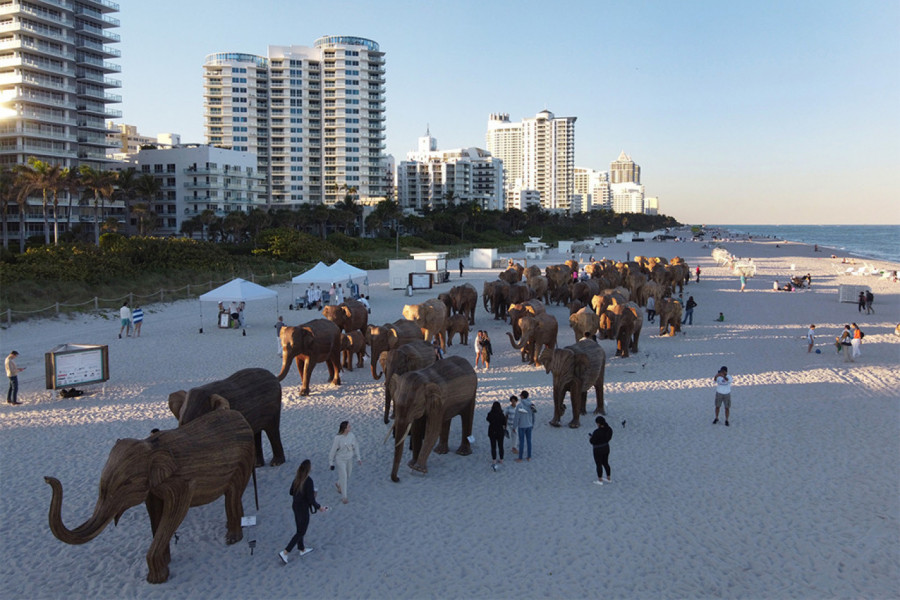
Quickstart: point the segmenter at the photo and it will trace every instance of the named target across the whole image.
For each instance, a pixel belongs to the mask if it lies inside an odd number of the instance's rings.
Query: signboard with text
[[[74,385],[104,382],[109,379],[108,354],[108,346],[65,344],[57,347],[45,354],[46,389],[57,389]]]

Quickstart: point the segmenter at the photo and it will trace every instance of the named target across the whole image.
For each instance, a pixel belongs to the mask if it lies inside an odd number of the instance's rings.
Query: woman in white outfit
[[[351,474],[354,456],[361,466],[361,459],[358,442],[352,431],[348,421],[341,421],[339,428],[339,432],[335,437],[329,455],[330,470],[337,468],[338,480],[335,484],[344,504],[349,503],[348,496],[349,478]]]

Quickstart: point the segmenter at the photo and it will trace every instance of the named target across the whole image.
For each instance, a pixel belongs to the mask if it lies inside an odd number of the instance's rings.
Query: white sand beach
[[[156,586],[146,582],[150,526],[145,508],[136,505],[87,545],[69,546],[55,539],[47,525],[51,490],[42,478],[53,475],[64,485],[62,520],[71,529],[88,519],[97,497],[99,475],[117,438],[146,438],[152,429],[177,425],[166,404],[169,393],[219,379],[247,366],[280,370],[273,324],[278,313],[292,326],[320,316],[315,311],[290,311],[291,285],[275,286],[279,299],[248,305],[246,334],[216,328],[214,305],[188,301],[146,306],[142,337],[118,339],[118,315],[64,317],[16,324],[0,332],[0,352],[19,351],[21,407],[0,403],[0,593],[5,598],[785,598],[896,598],[900,587],[900,365],[900,285],[878,276],[850,276],[829,249],[790,243],[733,241],[724,245],[734,255],[753,258],[758,270],[742,294],[736,277],[713,261],[709,249],[696,242],[632,243],[598,249],[597,257],[680,256],[702,269],[701,280],[684,289],[699,304],[683,335],[663,337],[645,321],[638,354],[616,359],[613,341],[605,341],[607,418],[615,429],[611,445],[612,484],[597,486],[588,437],[594,426],[590,414],[577,430],[550,427],[552,376],[523,363],[504,335],[510,327],[479,308],[468,347],[455,343],[447,352],[474,361],[474,330],[487,329],[495,347],[490,371],[479,371],[473,454],[458,457],[459,419],[451,427],[450,454],[430,456],[427,475],[413,474],[402,462],[399,483],[390,482],[392,449],[383,420],[383,381],[373,381],[369,367],[342,373],[343,386],[329,386],[325,365],[315,367],[310,396],[300,397],[300,378],[294,367],[284,381],[281,431],[288,463],[257,469],[259,509],[255,507],[252,480],[244,496],[244,514],[258,517],[241,542],[226,546],[224,500],[189,510],[171,547],[170,580]],[[515,464],[508,443],[505,464],[492,472],[485,417],[492,402],[527,388],[537,407],[533,461]],[[44,353],[61,344],[109,344],[110,379],[104,386],[82,386],[87,395],[63,400],[44,388]],[[306,543],[316,551],[283,564],[277,555],[294,532],[288,487],[301,460],[310,457],[319,500],[332,510],[312,516]],[[451,269],[451,282],[410,297],[388,288],[386,271],[369,272],[372,325],[400,319],[403,305],[433,297],[462,281],[478,289],[499,271],[467,268],[462,279]],[[349,419],[362,446],[363,465],[353,467],[349,504],[341,504],[326,457],[341,420]],[[713,425],[714,375],[725,364],[734,380],[730,426]],[[835,351],[834,337],[853,320],[865,331],[860,360],[846,364]],[[841,283],[871,285],[876,314],[858,313],[856,303],[838,303],[837,287]],[[811,273],[812,290],[773,292],[772,281]],[[575,343],[566,307],[551,305],[547,310],[559,320],[559,346]],[[806,352],[805,333],[816,323],[819,354]],[[563,262],[564,256],[554,252],[536,263],[541,266]]]

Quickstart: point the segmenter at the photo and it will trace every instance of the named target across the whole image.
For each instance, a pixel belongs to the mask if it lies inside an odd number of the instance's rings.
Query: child
[[[719,322],[724,322],[724,314],[721,312],[720,312],[716,320]]]
[[[510,404],[504,409],[504,413],[507,419],[507,424],[509,428],[512,428],[511,438],[513,441],[513,446],[511,449],[512,453],[517,453],[517,449],[515,446],[515,442],[517,434],[514,417],[519,398],[513,394],[510,398]]]

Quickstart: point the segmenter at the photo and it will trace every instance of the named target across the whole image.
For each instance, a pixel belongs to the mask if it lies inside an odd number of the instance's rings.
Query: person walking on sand
[[[837,339],[837,343],[840,345],[843,355],[843,362],[855,362],[851,355],[851,349],[853,336],[849,324],[846,324],[841,334]]]
[[[122,339],[122,333],[126,331],[126,336],[130,338],[131,332],[131,322],[132,314],[127,301],[125,301],[120,309],[120,323],[121,325],[118,337]]]
[[[348,421],[342,421],[339,426],[339,432],[335,437],[329,455],[330,470],[337,468],[338,480],[335,484],[338,492],[342,497],[342,503],[346,504],[349,502],[348,495],[349,479],[352,472],[354,455],[360,466],[362,462],[358,442]]]
[[[866,307],[866,302],[865,293],[864,291],[860,291],[858,297],[858,312],[862,312]]]
[[[497,465],[503,463],[504,455],[504,440],[507,423],[507,418],[503,411],[499,401],[494,401],[486,419],[488,423],[488,437],[490,441],[491,454],[492,458],[492,469],[497,471]]]
[[[689,298],[685,306],[685,311],[683,320],[681,324],[688,324],[692,325],[693,315],[693,311],[697,304],[694,300],[693,296],[689,296]]]
[[[488,370],[490,367],[490,361],[492,354],[492,347],[490,339],[487,331],[483,331],[482,342],[481,340],[482,351],[482,355],[484,363],[485,370]]]
[[[725,408],[725,425],[730,426],[729,420],[731,401],[730,397],[732,380],[728,374],[728,370],[726,366],[722,366],[716,375],[714,381],[716,385],[715,404],[715,416],[713,424],[718,424],[720,408],[723,404]]]
[[[536,410],[531,402],[528,398],[527,392],[523,397],[520,393],[520,400],[517,406],[514,421],[514,427],[518,432],[519,456],[515,462],[522,462],[524,456],[526,461],[530,461],[532,454],[532,434],[534,414]]]
[[[740,276],[740,292],[744,292],[745,291],[746,279],[745,275],[742,273]]]
[[[286,326],[283,319],[283,316],[278,316],[276,323],[274,325],[277,341],[277,354],[282,355],[283,351],[283,348],[280,337],[282,328]]]
[[[816,325],[811,324],[807,333],[808,353],[811,353],[814,346],[814,337]]]
[[[459,275],[461,279],[463,276],[464,265],[462,259],[460,259],[459,264]]]
[[[344,302],[344,290],[340,282],[337,287],[336,293],[335,304],[339,305]]]
[[[18,367],[15,361],[19,355],[18,351],[14,350],[6,357],[5,364],[6,373],[9,381],[7,397],[7,403],[13,405],[19,405],[22,403],[17,400],[18,388],[18,374],[23,371],[26,367]]]
[[[863,335],[859,327],[856,323],[851,323],[851,358],[855,359],[861,356],[861,343]]]
[[[483,360],[483,349],[482,342],[484,331],[482,330],[478,330],[475,339],[474,343],[475,357],[475,369],[477,370]]]
[[[872,306],[874,299],[874,294],[869,290],[865,290],[865,304],[866,314],[874,314],[874,310]]]
[[[654,320],[656,314],[655,307],[655,297],[651,294],[647,299],[646,305],[648,322],[652,324]]]
[[[597,476],[597,480],[593,483],[600,485],[604,483],[611,484],[611,473],[609,463],[609,454],[610,450],[609,443],[613,435],[613,430],[608,424],[603,416],[597,416],[595,420],[597,427],[590,435],[589,440],[592,447]],[[605,468],[606,478],[603,478],[603,472]]]
[[[698,265],[696,268],[696,282],[699,283],[700,279],[701,269]]]
[[[140,337],[142,323],[144,315],[143,311],[139,305],[132,311],[133,337]]]
[[[296,528],[296,532],[285,549],[278,553],[284,564],[288,563],[290,553],[296,545],[300,551],[300,557],[312,552],[313,548],[304,546],[304,537],[308,529],[310,514],[317,512],[326,512],[329,507],[320,505],[316,500],[314,482],[309,476],[311,469],[311,463],[309,459],[305,459],[299,466],[290,488],[290,493],[293,499],[292,504]]]
[[[512,446],[511,450],[514,454],[518,452],[518,450],[515,445],[517,437],[517,431],[515,423],[515,415],[517,404],[519,399],[516,395],[512,395],[509,400],[510,404],[503,410],[506,417],[508,428],[512,430],[511,432]]]

